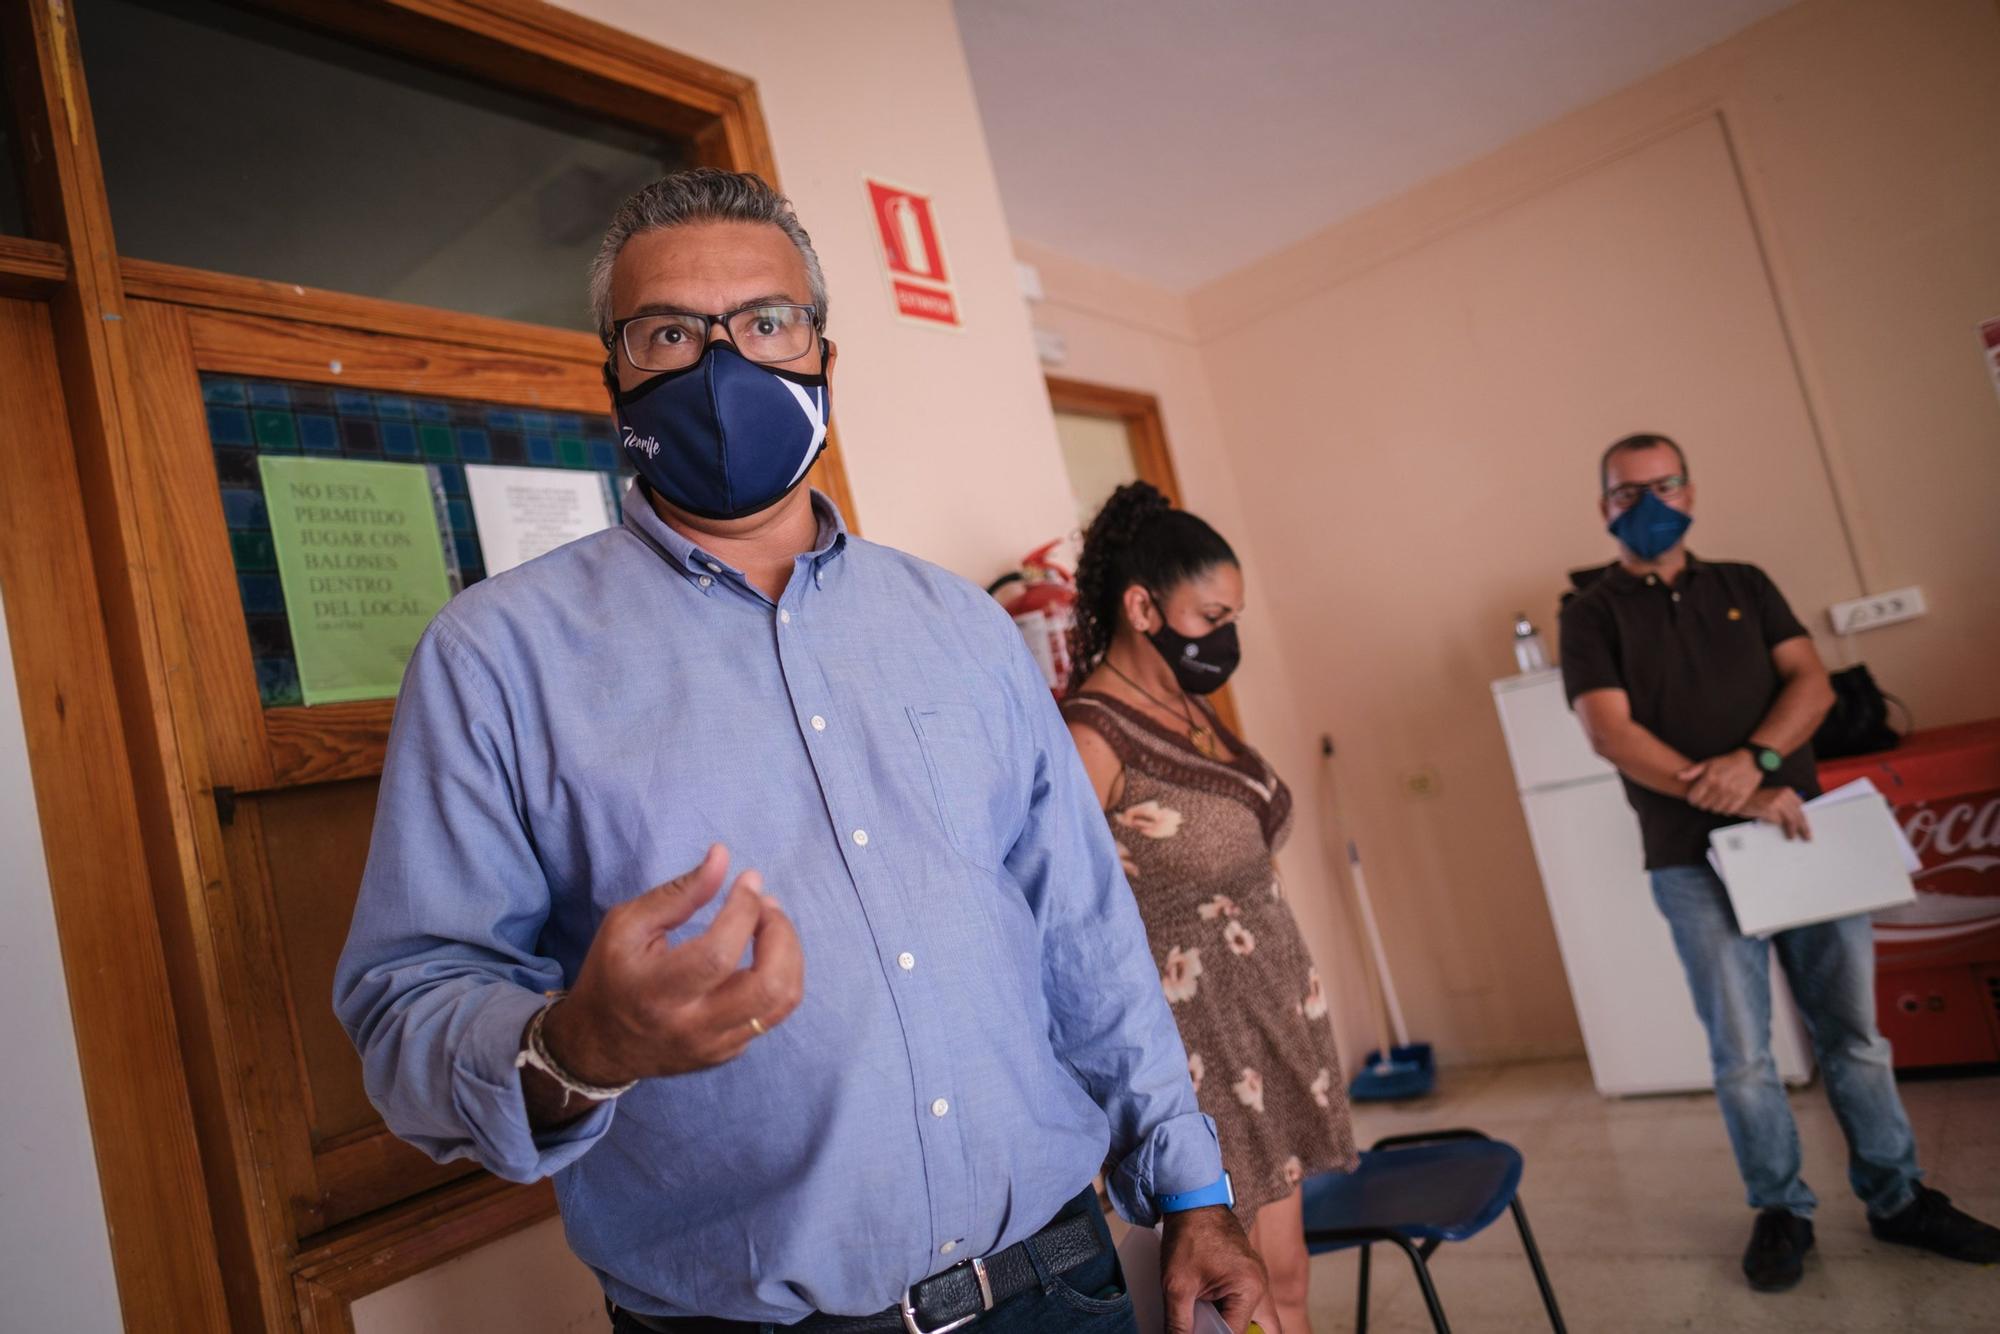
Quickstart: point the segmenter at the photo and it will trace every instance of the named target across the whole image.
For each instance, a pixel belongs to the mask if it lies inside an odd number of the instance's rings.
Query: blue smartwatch
[[[1159,1196],[1155,1201],[1157,1210],[1163,1214],[1182,1212],[1198,1208],[1219,1205],[1233,1207],[1234,1199],[1233,1185],[1227,1171],[1215,1182],[1191,1191]]]

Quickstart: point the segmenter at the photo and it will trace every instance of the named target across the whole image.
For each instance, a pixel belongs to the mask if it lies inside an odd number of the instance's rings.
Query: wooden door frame
[[[1051,375],[1044,376],[1053,411],[1116,420],[1125,424],[1139,478],[1160,490],[1176,508],[1183,508],[1182,493],[1166,438],[1158,398],[1152,394]],[[1228,729],[1240,738],[1242,733],[1238,711],[1227,684],[1206,698]]]
[[[1177,508],[1182,506],[1182,493],[1167,443],[1158,399],[1150,394],[1051,375],[1044,377],[1053,411],[1118,420],[1125,423],[1139,477],[1159,489]]]
[[[34,239],[0,238],[0,295],[46,297],[68,419],[73,506],[51,504],[28,517],[85,552],[65,611],[100,629],[104,652],[65,660],[63,701],[76,736],[92,721],[112,732],[83,757],[35,742],[37,788],[83,763],[93,781],[53,792],[42,810],[86,1085],[121,1294],[130,1321],[199,1328],[348,1330],[353,1299],[549,1214],[555,1205],[547,1184],[516,1188],[480,1175],[315,1238],[309,1251],[277,1225],[290,1202],[269,1196],[285,1119],[244,1069],[261,1044],[233,1008],[273,998],[235,968],[245,950],[273,948],[257,913],[229,899],[230,864],[217,805],[218,774],[265,768],[275,782],[353,775],[377,769],[384,708],[325,715],[304,731],[274,709],[260,746],[220,729],[217,710],[241,704],[239,682],[206,678],[200,666],[223,647],[185,615],[205,597],[175,543],[201,525],[200,498],[160,491],[167,472],[150,452],[167,417],[185,425],[193,365],[311,378],[286,356],[335,344],[364,360],[415,338],[479,366],[507,360],[573,405],[586,364],[596,393],[586,410],[606,409],[594,369],[605,354],[595,336],[119,257],[71,5],[89,0],[0,2],[0,22]],[[240,0],[236,2],[630,125],[690,139],[698,162],[752,171],[779,185],[754,82],[537,0]],[[857,524],[836,434],[812,476]],[[14,639],[25,705],[44,700],[48,663],[21,648],[38,636],[25,628]],[[130,813],[80,840],[74,803],[86,800]],[[139,375],[176,351],[188,355],[181,378]],[[316,767],[272,760],[288,754],[337,754],[338,763]]]

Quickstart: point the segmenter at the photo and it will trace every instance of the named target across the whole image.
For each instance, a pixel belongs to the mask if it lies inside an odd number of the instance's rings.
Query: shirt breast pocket
[[[984,869],[999,870],[1019,824],[1028,775],[1017,774],[1003,723],[991,725],[985,711],[971,704],[945,703],[906,707],[924,758],[938,817],[949,840],[961,855]]]

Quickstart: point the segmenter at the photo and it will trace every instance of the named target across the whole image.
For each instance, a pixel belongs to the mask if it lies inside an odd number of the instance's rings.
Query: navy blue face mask
[[[608,363],[606,369],[622,443],[639,476],[673,506],[699,517],[722,520],[743,518],[776,504],[800,484],[825,446],[830,410],[826,344],[822,343],[822,371],[811,376],[750,362],[729,343],[717,339],[692,366],[655,375],[621,392]]]
[[[1671,549],[1682,539],[1692,522],[1690,515],[1667,504],[1648,489],[1636,503],[1608,524],[1608,531],[1641,560],[1653,560]]]

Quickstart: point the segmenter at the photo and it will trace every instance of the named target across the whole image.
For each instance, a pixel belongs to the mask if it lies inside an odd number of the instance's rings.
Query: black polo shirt
[[[1616,688],[1628,693],[1632,719],[1693,761],[1711,758],[1746,745],[1784,687],[1771,659],[1772,646],[1807,633],[1777,588],[1761,570],[1749,564],[1704,562],[1690,556],[1682,574],[1672,586],[1655,576],[1637,576],[1616,565],[1567,603],[1560,615],[1560,658],[1568,700],[1595,689]],[[1682,800],[1656,792],[1626,778],[1623,785],[1641,824],[1647,869],[1705,863],[1710,831],[1741,819],[1704,812]],[[1819,791],[1809,744],[1790,755],[1765,786],[1791,786],[1810,796]]]

